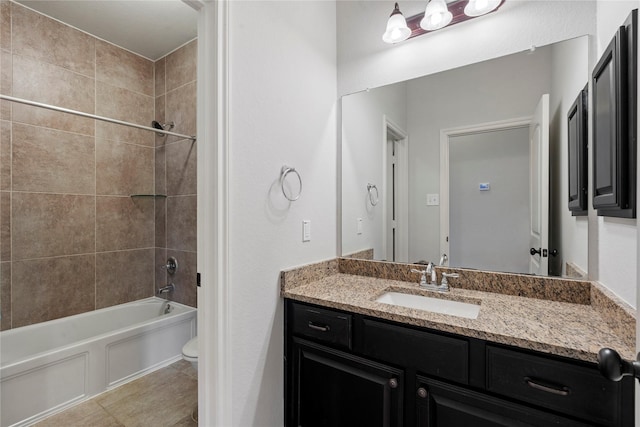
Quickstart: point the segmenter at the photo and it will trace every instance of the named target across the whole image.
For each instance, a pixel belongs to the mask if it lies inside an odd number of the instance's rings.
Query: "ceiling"
[[[182,0],[16,0],[17,2],[51,17],[152,60],[159,59],[197,36],[197,12]]]

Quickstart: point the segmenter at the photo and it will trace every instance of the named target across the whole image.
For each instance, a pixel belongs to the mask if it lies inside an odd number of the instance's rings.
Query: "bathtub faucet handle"
[[[173,275],[177,271],[178,267],[178,263],[176,258],[174,257],[169,257],[165,265],[161,266],[163,270],[164,269],[167,270],[168,274]]]

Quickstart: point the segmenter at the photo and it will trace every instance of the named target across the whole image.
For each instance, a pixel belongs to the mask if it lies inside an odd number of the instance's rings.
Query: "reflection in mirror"
[[[588,38],[584,36],[551,45],[342,97],[342,256],[401,262],[438,262],[446,252],[449,266],[524,273],[577,276],[587,274],[587,217],[573,217],[568,209],[567,111],[588,80]],[[376,185],[380,203],[370,204],[368,185]]]

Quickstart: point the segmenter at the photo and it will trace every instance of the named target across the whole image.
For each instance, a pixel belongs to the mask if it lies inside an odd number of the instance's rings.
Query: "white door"
[[[387,149],[387,165],[386,169],[387,173],[386,179],[385,206],[387,220],[385,225],[387,238],[386,257],[386,261],[396,261],[396,247],[397,243],[396,228],[396,217],[395,213],[396,207],[396,163],[395,150],[397,142],[392,135],[388,135],[386,147]]]
[[[529,249],[530,253],[529,272],[538,275],[548,275],[548,241],[549,217],[549,94],[543,94],[537,106],[530,125],[529,135],[530,145],[530,228]]]
[[[384,122],[385,142],[383,155],[384,185],[381,194],[381,198],[384,202],[383,229],[383,246],[386,252],[385,260],[399,262],[409,262],[408,249],[409,244],[408,233],[408,137],[406,132],[384,115]]]

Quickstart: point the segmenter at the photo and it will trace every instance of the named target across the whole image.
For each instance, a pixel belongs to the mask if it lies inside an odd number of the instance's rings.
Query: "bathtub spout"
[[[175,290],[175,285],[172,283],[171,283],[166,286],[162,288],[158,289],[157,293],[158,295],[167,293],[172,292]]]

